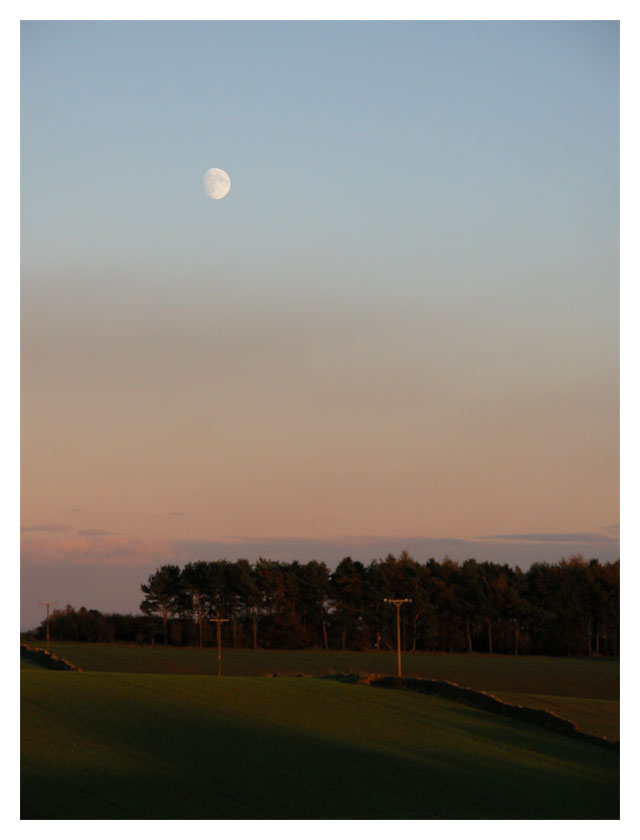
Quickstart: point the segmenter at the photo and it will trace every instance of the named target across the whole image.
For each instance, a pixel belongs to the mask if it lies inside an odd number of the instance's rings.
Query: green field
[[[510,702],[547,709],[574,722],[584,731],[613,740],[619,740],[619,661],[607,659],[493,656],[477,655],[403,654],[403,672],[405,676],[448,680],[477,689],[490,692]],[[59,657],[67,659],[86,671],[215,675],[217,671],[217,651],[212,648],[143,647],[119,644],[54,643],[50,647]],[[379,674],[396,674],[396,656],[391,653],[324,651],[320,650],[281,651],[223,650],[223,674],[230,676],[261,676],[274,673],[285,675],[302,674],[319,676],[333,672],[371,672]]]
[[[561,717],[576,723],[582,731],[615,741],[620,740],[620,704],[618,700],[608,700],[592,698],[504,692],[499,692],[500,698],[508,702],[535,708],[543,708]]]
[[[247,819],[612,818],[618,818],[618,753],[432,696],[314,679],[217,677],[193,675],[49,671],[27,668],[22,673],[22,817],[28,819]]]
[[[20,666],[21,670],[27,669],[28,670],[42,670],[46,671],[49,670],[46,666],[25,657],[21,656],[20,662]]]

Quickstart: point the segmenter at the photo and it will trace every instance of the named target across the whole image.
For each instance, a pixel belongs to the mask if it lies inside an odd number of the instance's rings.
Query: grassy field
[[[473,688],[490,692],[510,702],[547,709],[574,722],[583,730],[613,740],[619,740],[619,661],[601,659],[513,656],[403,654],[403,675],[448,680]],[[86,671],[210,675],[217,674],[217,650],[211,649],[183,648],[53,642],[50,649],[62,658],[66,658]],[[326,651],[275,651],[223,650],[223,674],[230,676],[262,676],[276,672],[285,675],[297,674],[322,675],[334,672],[364,671],[385,674],[396,674],[396,656],[390,653]]]
[[[499,692],[500,698],[508,702],[535,708],[543,708],[577,724],[582,731],[615,741],[620,740],[620,704],[618,700],[608,700],[593,698],[503,692]]]
[[[21,657],[20,662],[20,666],[21,670],[27,669],[28,670],[34,670],[45,671],[49,670],[46,666],[22,656]]]
[[[313,679],[236,677],[140,673],[58,672],[27,668],[22,673],[22,817],[28,819],[166,819],[533,818],[616,818],[618,814],[618,753],[435,697]]]

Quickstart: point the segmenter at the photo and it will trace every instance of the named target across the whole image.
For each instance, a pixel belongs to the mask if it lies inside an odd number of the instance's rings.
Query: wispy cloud
[[[21,526],[21,532],[64,532],[70,530],[70,527],[66,525],[57,523],[47,523],[45,524],[39,524],[31,526]]]
[[[120,535],[121,532],[115,532],[98,528],[91,528],[87,529],[77,530],[77,535],[90,537],[103,536]]]
[[[29,565],[52,565],[56,564],[77,565],[147,566],[153,563],[159,564],[177,561],[178,549],[168,541],[144,540],[115,535],[101,535],[101,539],[95,539],[96,533],[89,536],[85,534],[76,536],[36,539],[26,539],[22,541],[21,552],[22,561]],[[99,529],[87,529],[94,531]]]
[[[570,532],[548,533],[533,533],[498,534],[494,534],[478,538],[485,540],[492,540],[522,542],[532,542],[541,543],[545,542],[566,543],[578,543],[582,544],[589,543],[599,544],[617,542],[617,539],[610,535],[602,533],[586,532]]]
[[[356,535],[352,536],[338,536],[324,539],[275,537],[263,538],[227,536],[217,540],[177,540],[173,542],[179,550],[181,560],[203,559],[208,560],[243,557],[252,560],[262,557],[289,562],[296,560],[303,562],[313,559],[326,562],[332,566],[348,555],[365,562],[391,554],[398,555],[405,549],[415,558],[423,560],[429,557],[455,556],[463,560],[476,554],[481,543],[455,538],[442,538]]]
[[[408,551],[414,559],[424,563],[430,556],[440,560],[447,556],[459,562],[470,558],[527,567],[534,562],[559,561],[571,545],[571,552],[599,557],[602,562],[614,561],[619,555],[619,542],[615,538],[593,533],[538,533],[493,535],[475,540],[417,537],[349,537],[329,539],[257,538],[228,537],[220,540],[146,540],[110,533],[103,533],[102,529],[92,528],[73,536],[24,536],[22,540],[22,560],[25,566],[91,566],[146,567],[172,563],[180,565],[197,560],[212,560],[245,558],[254,563],[260,557],[289,562],[295,560],[306,562],[313,559],[325,562],[332,569],[345,556],[367,563],[373,559]]]
[[[398,550],[398,546],[404,547],[409,545],[426,543],[466,544],[470,541],[460,538],[447,538],[414,536],[410,537],[391,535],[338,535],[325,538],[285,537],[270,537],[266,538],[237,536],[222,536],[215,544],[229,544],[268,545],[293,544],[302,546],[325,545],[342,545],[365,546],[387,544],[395,546],[394,551]]]

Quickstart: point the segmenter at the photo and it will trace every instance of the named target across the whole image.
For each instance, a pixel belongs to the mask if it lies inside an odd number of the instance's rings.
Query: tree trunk
[[[493,651],[492,644],[492,628],[491,621],[489,620],[487,621],[488,631],[488,639],[489,651],[489,655],[492,655]]]
[[[413,639],[412,652],[414,653],[416,652],[417,636],[417,625],[419,614],[414,615],[413,630]]]
[[[515,630],[514,651],[514,655],[518,655],[519,632],[519,629],[516,625]]]
[[[237,622],[235,614],[234,614],[232,619],[233,625],[233,648],[236,649],[237,647]]]
[[[589,619],[587,626],[587,636],[588,656],[591,657],[592,655],[592,629],[591,620]]]
[[[167,636],[167,608],[165,604],[162,608],[163,610],[163,621],[164,639],[164,643],[166,646],[168,641]]]
[[[343,629],[342,636],[342,650],[345,651],[346,649],[346,629]]]
[[[472,642],[470,628],[470,620],[468,616],[466,619],[466,633],[467,637],[468,653],[473,653],[472,646]]]
[[[600,627],[599,623],[597,623],[596,628],[596,655],[599,655],[599,649],[600,631]]]
[[[326,621],[324,620],[323,619],[322,624],[324,646],[325,650],[328,650],[328,641],[326,625]]]
[[[258,647],[257,642],[257,618],[255,614],[254,613],[252,617],[253,621],[253,647],[255,651]]]

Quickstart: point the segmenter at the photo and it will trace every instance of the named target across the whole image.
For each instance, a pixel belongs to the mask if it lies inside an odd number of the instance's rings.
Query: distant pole
[[[385,597],[384,601],[392,604],[396,607],[397,619],[397,663],[398,677],[402,677],[401,656],[401,638],[400,615],[400,607],[405,603],[411,602],[411,599],[406,598],[404,599],[386,599]]]
[[[220,618],[218,615],[214,618],[208,620],[211,622],[215,622],[217,626],[217,635],[218,657],[218,676],[221,676],[221,657],[222,653],[221,638],[221,624],[225,622],[229,621],[229,619]]]
[[[49,614],[49,610],[50,606],[57,604],[57,602],[39,602],[39,605],[46,606],[47,610],[46,619],[46,648],[49,652],[50,640],[50,631]]]

